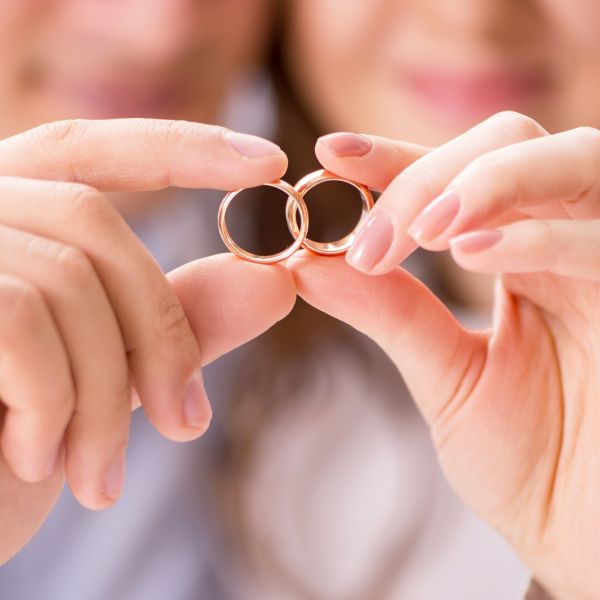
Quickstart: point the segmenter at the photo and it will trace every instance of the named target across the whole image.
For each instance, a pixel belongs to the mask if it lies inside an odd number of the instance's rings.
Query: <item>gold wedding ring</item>
[[[288,195],[288,199],[285,210],[288,227],[294,239],[293,243],[289,247],[278,253],[265,256],[252,253],[244,249],[235,242],[230,234],[226,224],[226,211],[233,200],[243,189],[230,192],[225,196],[219,208],[218,219],[219,232],[223,241],[230,251],[242,258],[249,261],[264,264],[276,263],[289,257],[301,247],[322,255],[338,255],[344,253],[352,244],[360,227],[366,219],[374,204],[372,195],[368,188],[361,184],[338,176],[325,170],[319,170],[304,176],[294,187],[282,180],[278,180],[265,185],[280,189]],[[332,242],[317,242],[307,238],[309,222],[308,209],[303,197],[314,187],[328,181],[339,181],[350,185],[357,189],[361,196],[362,206],[361,217],[352,232],[340,239]]]
[[[358,222],[353,231],[341,239],[331,242],[316,242],[306,237],[302,244],[304,248],[321,255],[337,255],[342,254],[348,250],[356,237],[358,231],[366,219],[374,204],[372,195],[368,188],[361,184],[338,176],[325,170],[318,170],[303,177],[294,187],[302,199],[312,189],[318,185],[328,181],[339,181],[350,185],[357,189],[360,194],[362,202],[362,211]],[[302,233],[297,221],[297,211],[290,198],[286,206],[286,219],[292,236],[297,237]]]
[[[269,264],[281,261],[289,257],[301,247],[307,235],[309,222],[308,209],[304,200],[290,184],[282,180],[277,180],[266,185],[279,189],[286,193],[289,197],[288,201],[293,207],[294,214],[300,214],[300,224],[293,243],[281,252],[265,256],[252,253],[244,249],[235,242],[230,234],[226,224],[226,211],[233,200],[244,188],[228,193],[221,203],[218,213],[218,225],[221,238],[230,251],[242,258],[249,261],[262,264]]]

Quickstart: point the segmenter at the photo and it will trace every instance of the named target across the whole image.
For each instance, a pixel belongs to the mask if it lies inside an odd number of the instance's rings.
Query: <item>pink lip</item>
[[[460,119],[482,118],[499,111],[509,109],[521,111],[526,103],[549,88],[549,80],[539,69],[526,72],[496,71],[474,74],[451,73],[439,71],[424,71],[403,71],[402,81],[418,99],[437,111],[448,114]]]
[[[155,84],[119,80],[101,81],[62,81],[56,80],[52,86],[53,92],[80,107],[78,110],[88,117],[95,118],[140,117],[157,117],[167,118],[172,117],[180,100],[177,85]]]

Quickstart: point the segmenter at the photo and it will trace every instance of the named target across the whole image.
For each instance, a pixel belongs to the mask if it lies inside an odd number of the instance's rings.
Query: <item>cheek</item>
[[[326,0],[322,1],[312,0],[305,1],[300,3],[304,10],[299,17],[304,26],[304,31],[310,36],[320,39],[334,47],[339,46],[350,51],[356,42],[360,41],[361,34],[367,26],[370,12],[369,3],[365,0],[359,0],[352,2],[341,0]]]
[[[16,2],[2,2],[0,9],[0,48],[13,52],[17,50],[19,46],[25,45],[34,24],[42,20],[49,11],[43,0],[24,0]],[[2,55],[3,60],[7,57],[6,53],[3,50]]]
[[[600,0],[539,0],[540,4],[545,11],[548,19],[551,23],[552,27],[564,37],[581,46],[600,52]]]
[[[325,78],[329,84],[348,85],[357,80],[360,73],[369,58],[373,41],[369,33],[373,28],[374,17],[377,13],[377,0],[296,0],[290,10],[288,23],[290,56],[292,67],[300,71],[318,84]]]
[[[40,25],[43,21],[48,20],[48,3],[43,0],[24,0],[16,2],[2,2],[0,9],[0,86],[6,95],[9,89],[12,94],[20,90],[20,84],[23,73],[23,66],[28,60],[33,48],[38,41]]]

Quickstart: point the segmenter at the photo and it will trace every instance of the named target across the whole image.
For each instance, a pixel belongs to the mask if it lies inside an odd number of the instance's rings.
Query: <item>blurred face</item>
[[[52,120],[77,117],[98,118],[131,116],[142,117],[181,118],[208,122],[214,119],[225,89],[235,75],[257,59],[267,33],[272,0],[20,0],[2,3],[0,10],[0,132],[4,135]]]
[[[506,109],[527,113],[552,131],[584,124],[600,126],[600,0],[295,0],[289,13],[287,59],[296,88],[316,117],[324,131],[347,130],[384,135],[432,145],[441,143],[493,113]]]

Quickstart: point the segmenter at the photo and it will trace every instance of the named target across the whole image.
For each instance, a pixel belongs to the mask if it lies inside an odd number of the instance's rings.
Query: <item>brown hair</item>
[[[342,348],[355,358],[353,375],[369,380],[373,387],[373,397],[391,399],[390,392],[377,393],[384,387],[402,394],[403,382],[387,358],[367,339],[357,335],[351,328],[329,317],[299,300],[291,314],[252,344],[252,356],[260,357],[246,366],[244,372],[235,374],[238,382],[219,433],[221,438],[218,459],[214,462],[217,494],[215,501],[218,517],[229,543],[228,552],[249,570],[257,566],[253,556],[257,547],[246,521],[245,490],[256,453],[258,442],[278,414],[289,409],[292,402],[301,401],[310,393],[310,378],[319,372],[320,348]],[[314,144],[320,132],[295,99],[280,63],[277,50],[271,65],[276,91],[278,115],[278,134],[276,140],[288,155],[290,168],[285,178],[292,183],[307,173],[320,167],[314,155]],[[361,207],[357,197],[354,204],[339,200],[324,184],[320,196],[308,200],[311,212],[310,236],[319,239],[334,239],[341,236],[339,228],[351,230]],[[275,221],[272,207],[259,202],[255,226],[260,233],[258,252],[265,254],[289,244],[288,232]],[[401,551],[392,542],[388,560],[383,561],[368,591],[362,590],[356,597],[380,597],[388,586],[399,564]],[[283,571],[275,558],[265,568],[264,559],[260,565],[303,597],[312,598],[312,594],[290,574]],[[388,404],[390,414],[399,416],[403,404],[396,393]]]

